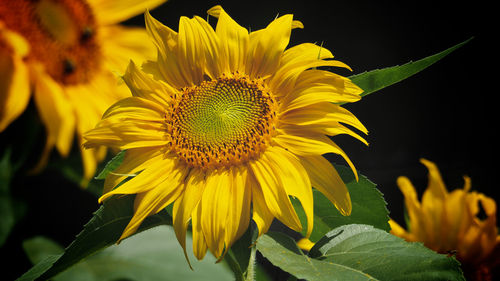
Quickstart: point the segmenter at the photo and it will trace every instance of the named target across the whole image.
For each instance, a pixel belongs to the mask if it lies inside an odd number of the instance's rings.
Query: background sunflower
[[[244,27],[255,29],[262,28],[276,16],[291,13],[305,24],[305,30],[295,30],[292,34],[290,46],[305,42],[322,42],[340,60],[348,63],[354,74],[377,68],[401,64],[427,56],[474,36],[473,40],[445,59],[409,79],[385,89],[376,95],[369,96],[356,103],[345,106],[363,122],[370,132],[366,138],[371,146],[367,147],[346,137],[338,136],[336,142],[346,151],[358,170],[372,180],[384,194],[393,219],[403,221],[403,198],[396,185],[397,176],[404,175],[410,177],[421,195],[427,182],[427,170],[417,162],[422,156],[438,164],[447,186],[462,186],[462,175],[466,174],[472,178],[472,188],[493,197],[497,183],[495,169],[489,159],[496,160],[492,154],[495,149],[494,120],[496,106],[493,99],[496,94],[493,76],[484,66],[494,58],[492,35],[487,29],[494,18],[488,14],[493,8],[477,3],[471,6],[464,3],[420,2],[412,3],[362,1],[358,3],[331,1],[253,1],[244,5],[230,1],[206,1],[202,6],[190,1],[171,0],[150,13],[165,25],[177,29],[179,16],[204,15],[210,7],[219,4]],[[74,184],[53,171],[36,177],[19,179],[12,185],[24,185],[25,194],[13,194],[27,201],[29,207],[23,220],[18,223],[0,252],[1,260],[9,258],[13,265],[7,274],[6,280],[17,277],[31,267],[20,246],[24,239],[39,234],[51,237],[63,245],[68,245],[98,206],[94,195],[69,186]],[[275,269],[270,273],[276,281],[285,274]],[[45,203],[57,193],[58,205],[49,205]],[[127,22],[133,24],[143,24],[143,17],[139,16]],[[64,198],[80,198],[65,202]],[[341,159],[330,159],[341,164]]]

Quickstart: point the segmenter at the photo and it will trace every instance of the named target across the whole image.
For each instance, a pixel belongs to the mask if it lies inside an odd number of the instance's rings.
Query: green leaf
[[[120,166],[123,161],[125,154],[125,150],[124,150],[122,151],[121,151],[117,154],[107,163],[103,169],[95,178],[96,179],[100,180],[104,180],[109,173],[113,171]]]
[[[84,259],[52,279],[56,281],[74,281],[83,280],[87,281],[136,280],[215,280],[234,280],[231,271],[223,264],[216,264],[214,256],[208,255],[201,261],[197,261],[192,253],[192,249],[188,249],[193,270],[190,269],[181,248],[176,239],[173,229],[167,226],[159,226],[134,236],[118,245],[114,245]],[[38,237],[25,242],[25,249],[33,254],[42,255],[49,255],[54,252],[54,242],[47,239]],[[192,245],[190,235],[187,239],[188,248]]]
[[[88,256],[117,242],[123,231],[133,215],[133,206],[134,196],[124,196],[107,200],[100,209],[95,212],[93,218],[85,225],[83,230],[61,255],[48,268],[47,265],[50,261],[41,261],[42,265],[35,265],[32,269],[18,279],[21,280],[40,280],[48,279],[63,271]],[[165,209],[157,214],[149,217],[142,223],[137,233],[155,226],[167,224],[171,225],[172,219]]]
[[[310,239],[313,241],[317,241],[330,230],[341,225],[354,224],[367,224],[383,230],[389,231],[390,227],[388,223],[389,219],[386,203],[381,192],[377,189],[375,184],[369,180],[364,175],[359,174],[359,181],[356,180],[351,170],[345,166],[339,165],[334,165],[339,174],[349,190],[352,204],[352,211],[350,216],[343,216],[327,198],[319,191],[313,189],[314,203],[314,227]],[[293,203],[302,222],[307,222],[305,214],[300,206],[300,203],[296,200],[292,200]],[[305,234],[305,229],[302,234]]]
[[[420,243],[410,243],[391,234],[368,225],[356,225],[352,224],[339,227],[331,231],[312,248],[310,252],[311,256],[307,256],[300,251],[292,239],[282,234],[270,233],[261,237],[257,242],[257,248],[270,262],[298,278],[312,281],[319,280],[416,280],[465,280],[460,269],[459,263],[453,258],[433,252]]]
[[[297,246],[294,240],[284,234],[276,232],[270,232],[260,237],[257,242],[257,250],[268,260],[274,265],[291,274],[300,279],[304,279],[310,281],[323,281],[348,280],[353,281],[378,280],[353,268],[346,267],[342,265],[313,259],[304,254]]]
[[[365,96],[401,81],[421,71],[440,60],[452,52],[469,42],[472,38],[467,40],[456,45],[441,52],[427,57],[414,62],[410,62],[403,65],[374,70],[351,76],[349,78],[364,91],[361,96]]]
[[[33,264],[37,264],[50,256],[58,255],[64,252],[64,248],[55,242],[45,237],[41,236],[39,236],[23,241],[22,245],[25,252],[29,259]]]
[[[254,242],[257,238],[258,232],[255,224],[251,224],[243,235],[235,242],[226,255],[224,259],[227,263],[233,272],[235,277],[235,281],[244,280],[254,280],[253,277],[255,273],[255,249]]]
[[[11,148],[8,147],[0,158],[0,246],[2,246],[6,241],[11,231],[15,224],[24,214],[26,210],[26,203],[15,198],[11,195],[10,188],[11,182],[14,175],[20,165],[12,162],[11,159]]]

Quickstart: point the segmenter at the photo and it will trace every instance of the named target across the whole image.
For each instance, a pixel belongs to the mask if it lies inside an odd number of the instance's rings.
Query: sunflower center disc
[[[276,103],[271,94],[264,87],[261,81],[250,80],[245,76],[231,76],[203,82],[199,85],[184,90],[178,100],[172,111],[170,123],[172,140],[171,147],[178,155],[182,159],[191,166],[204,168],[237,165],[259,155],[267,146],[275,130],[274,125],[276,114]]]
[[[63,0],[1,0],[0,5],[0,21],[4,22],[8,28],[21,34],[28,42],[30,46],[30,52],[27,60],[36,61],[42,63],[47,73],[56,81],[63,84],[75,84],[88,82],[93,71],[99,67],[100,57],[100,49],[96,39],[96,24],[91,9],[85,1]]]

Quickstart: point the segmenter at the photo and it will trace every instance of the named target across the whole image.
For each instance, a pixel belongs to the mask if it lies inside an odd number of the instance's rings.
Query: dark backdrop
[[[473,189],[494,197],[497,147],[494,133],[497,127],[494,70],[496,59],[496,46],[491,39],[494,35],[489,31],[492,9],[480,2],[360,1],[193,1],[172,0],[150,13],[163,23],[177,30],[179,17],[198,15],[206,18],[206,10],[216,4],[222,4],[225,10],[242,26],[256,30],[264,27],[278,15],[291,13],[306,26],[303,30],[293,30],[291,45],[307,42],[319,42],[332,51],[336,58],[348,64],[353,70],[352,74],[405,63],[431,55],[474,36],[473,40],[441,61],[413,77],[369,96],[356,103],[345,106],[361,120],[370,132],[366,138],[371,145],[367,147],[352,138],[341,136],[334,138],[351,158],[359,171],[375,183],[384,194],[392,217],[402,223],[403,198],[396,184],[397,176],[407,175],[421,192],[427,184],[427,171],[418,161],[423,157],[437,163],[450,190],[463,187],[462,175],[470,175]],[[94,197],[52,172],[37,177],[21,181],[29,204],[26,216],[16,227],[0,254],[1,259],[9,258],[13,266],[7,273],[7,279],[18,277],[30,267],[20,247],[20,241],[35,235],[46,235],[67,246],[98,207]],[[126,23],[142,25],[143,17],[139,16]],[[337,163],[345,163],[339,157]]]

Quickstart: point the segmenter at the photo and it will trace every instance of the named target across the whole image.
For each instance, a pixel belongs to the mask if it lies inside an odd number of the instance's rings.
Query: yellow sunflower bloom
[[[306,213],[308,235],[313,229],[313,206],[312,185],[327,196],[344,215],[351,213],[351,202],[347,188],[334,168],[322,155],[328,153],[340,154],[355,171],[354,167],[347,156],[327,135],[348,134],[366,143],[360,136],[344,125],[346,124],[366,133],[366,129],[356,117],[338,104],[359,100],[362,90],[346,78],[319,68],[324,67],[348,67],[334,59],[330,51],[317,45],[305,43],[287,49],[292,29],[303,26],[290,14],[275,19],[266,28],[251,32],[237,24],[220,6],[215,6],[207,12],[218,19],[215,30],[203,19],[197,16],[193,18],[180,17],[178,33],[146,14],[146,27],[158,49],[158,60],[145,63],[141,69],[131,62],[124,76],[124,80],[131,90],[134,96],[119,101],[107,110],[97,127],[84,135],[86,147],[92,148],[104,145],[127,151],[120,167],[107,177],[100,203],[115,194],[137,194],[135,201],[135,214],[119,239],[123,239],[135,232],[145,218],[173,203],[173,222],[176,235],[185,252],[185,236],[190,220],[192,225],[194,254],[201,260],[209,249],[220,260],[234,242],[245,232],[251,219],[256,223],[260,235],[266,232],[275,217],[296,232],[303,228],[288,196],[298,197]],[[116,188],[128,175],[140,173]]]
[[[153,8],[166,0],[130,0],[126,1],[108,0],[41,0],[37,1],[21,0],[1,0],[0,5],[0,133],[25,110],[32,95],[41,120],[45,126],[47,138],[44,150],[37,169],[43,167],[54,146],[63,157],[69,153],[75,134],[81,146],[83,133],[93,128],[107,108],[119,99],[131,95],[125,84],[119,87],[115,73],[124,73],[130,59],[141,61],[149,59],[155,47],[149,41],[146,31],[141,28],[125,28],[116,23],[142,13],[148,8]],[[105,155],[105,148],[87,150],[81,149],[85,179],[89,179],[93,176],[97,164]]]
[[[496,204],[494,200],[480,193],[470,191],[471,181],[469,177],[464,177],[465,183],[463,188],[448,192],[437,167],[434,163],[421,158],[421,163],[425,165],[429,171],[429,184],[419,203],[415,189],[407,177],[399,177],[397,183],[405,199],[405,204],[409,220],[408,231],[403,228],[393,220],[389,222],[392,228],[390,232],[409,241],[419,241],[429,248],[441,253],[456,253],[457,258],[462,264],[465,270],[474,270],[476,274],[488,274],[489,269],[486,263],[500,265],[499,253],[500,239],[496,225]],[[480,206],[484,211],[485,219],[479,218]],[[479,278],[478,280],[492,280]]]

